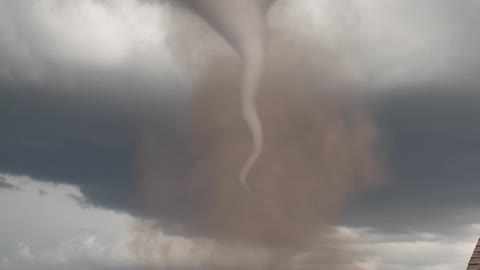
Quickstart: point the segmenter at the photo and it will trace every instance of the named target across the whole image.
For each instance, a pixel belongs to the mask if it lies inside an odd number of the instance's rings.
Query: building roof
[[[480,238],[474,250],[471,258],[468,264],[467,269],[468,270],[480,270]]]

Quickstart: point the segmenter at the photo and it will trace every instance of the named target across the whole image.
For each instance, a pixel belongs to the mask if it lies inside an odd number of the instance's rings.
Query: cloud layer
[[[31,176],[46,182],[71,184],[80,187],[88,207],[97,206],[138,214],[137,183],[136,151],[146,128],[154,131],[157,149],[161,149],[172,164],[188,161],[183,152],[186,137],[180,125],[192,111],[191,103],[196,93],[193,89],[208,65],[210,57],[236,61],[226,46],[200,21],[187,12],[169,4],[152,1],[67,1],[41,0],[34,3],[24,0],[14,1],[0,0],[0,121],[2,125],[0,136],[0,172]],[[306,47],[319,45],[334,52],[334,60],[307,56],[309,63],[334,62],[343,64],[338,70],[357,76],[359,89],[370,89],[372,98],[368,102],[384,141],[388,166],[388,182],[382,188],[357,197],[342,216],[342,223],[347,226],[371,228],[374,233],[361,237],[392,237],[383,243],[377,243],[375,251],[390,250],[381,265],[373,258],[363,264],[380,269],[407,269],[405,265],[391,257],[400,249],[421,246],[397,241],[405,234],[414,233],[411,237],[420,237],[419,233],[428,232],[442,239],[426,239],[424,247],[432,254],[443,254],[449,244],[465,247],[466,243],[442,238],[446,235],[456,235],[466,226],[479,222],[476,207],[479,201],[477,194],[479,173],[476,165],[479,161],[478,96],[480,61],[478,52],[478,3],[472,0],[452,1],[427,0],[420,3],[414,0],[324,1],[305,0],[301,1],[280,1],[270,15],[271,26],[275,34],[284,32],[284,42],[303,42]],[[15,183],[0,179],[0,192],[19,189]],[[408,263],[410,267],[436,268],[420,258]],[[443,262],[437,269],[453,267],[451,262]],[[322,78],[330,69],[314,70]],[[193,36],[187,31],[193,24],[197,30]],[[180,214],[180,205],[168,214]],[[30,244],[18,247],[26,252]],[[176,168],[182,173],[190,172]]]

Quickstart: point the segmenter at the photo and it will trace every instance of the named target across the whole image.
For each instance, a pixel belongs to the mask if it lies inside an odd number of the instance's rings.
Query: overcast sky
[[[149,227],[135,204],[135,143],[138,126],[153,118],[162,150],[174,152],[179,160],[191,161],[175,151],[183,143],[177,127],[195,91],[196,78],[212,54],[232,54],[219,38],[177,6],[158,1],[115,0],[0,0],[0,215],[0,268],[8,270],[55,269],[136,269],[144,267],[145,259],[160,269],[199,269],[198,262],[208,258],[207,250],[213,249],[209,243],[198,244],[189,235],[170,235],[160,229],[147,233],[152,239],[147,245],[138,234]],[[356,195],[348,201],[334,227],[337,236],[351,244],[355,266],[367,270],[445,270],[465,268],[480,232],[480,181],[480,92],[480,52],[480,2],[473,0],[344,0],[282,0],[274,5],[269,19],[272,29],[293,33],[312,44],[338,50],[339,57],[347,61],[348,77],[365,88],[372,117],[381,134],[387,170],[386,179],[380,187]],[[138,245],[152,251],[163,250],[157,255],[139,256]],[[173,217],[178,209],[168,209]],[[192,23],[196,32],[189,32]]]

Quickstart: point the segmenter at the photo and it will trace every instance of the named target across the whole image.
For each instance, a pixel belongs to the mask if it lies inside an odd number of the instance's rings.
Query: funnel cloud
[[[261,154],[263,146],[263,136],[262,125],[257,112],[256,105],[256,99],[263,68],[265,44],[266,18],[266,13],[273,0],[265,0],[229,1],[219,0],[187,0],[194,11],[208,22],[237,52],[243,58],[243,81],[239,88],[241,92],[241,107],[243,117],[251,133],[253,142],[252,151],[240,172],[239,179],[246,190],[249,190],[247,179],[250,172]]]

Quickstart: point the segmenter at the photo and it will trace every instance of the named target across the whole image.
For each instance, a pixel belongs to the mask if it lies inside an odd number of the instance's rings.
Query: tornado
[[[266,23],[266,13],[274,0],[185,0],[192,10],[205,20],[215,31],[219,33],[232,48],[240,55],[243,60],[243,79],[241,89],[241,105],[243,117],[250,131],[253,145],[251,153],[242,168],[239,174],[239,180],[246,190],[250,190],[247,180],[250,172],[262,153],[263,143],[263,130],[256,106],[256,99],[263,70],[264,64],[265,39]]]

